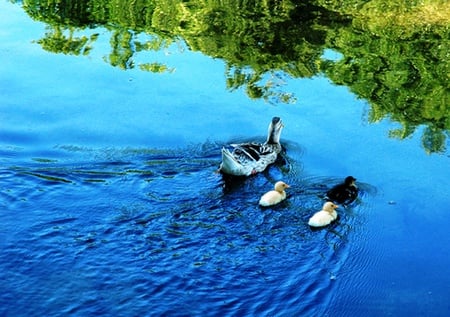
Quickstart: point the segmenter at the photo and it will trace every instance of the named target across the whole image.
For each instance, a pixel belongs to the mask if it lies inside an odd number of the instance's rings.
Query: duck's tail
[[[224,147],[222,149],[222,162],[220,166],[219,170],[224,173],[234,175],[240,175],[239,171],[241,170],[241,164],[235,159],[230,151]]]

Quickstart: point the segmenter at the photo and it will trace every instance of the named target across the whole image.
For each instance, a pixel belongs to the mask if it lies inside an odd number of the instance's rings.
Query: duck
[[[337,219],[337,213],[334,209],[340,207],[332,202],[326,202],[323,206],[321,211],[316,212],[308,221],[308,225],[312,227],[323,227],[328,225],[333,221]]]
[[[232,151],[225,147],[222,148],[222,161],[219,168],[219,171],[225,174],[236,176],[248,176],[256,174],[263,171],[271,164],[275,162],[279,154],[282,150],[282,146],[280,143],[281,132],[284,126],[280,117],[273,117],[268,128],[268,135],[266,141],[263,143],[251,142],[236,144],[231,144]]]
[[[357,198],[358,194],[358,189],[355,183],[356,179],[352,175],[345,178],[343,183],[336,185],[327,191],[325,198],[330,201],[340,204],[346,205],[350,204]]]
[[[259,205],[264,207],[276,205],[282,201],[286,198],[286,194],[285,189],[290,188],[290,186],[284,182],[282,181],[277,181],[274,186],[274,190],[269,191],[262,196],[259,201]]]

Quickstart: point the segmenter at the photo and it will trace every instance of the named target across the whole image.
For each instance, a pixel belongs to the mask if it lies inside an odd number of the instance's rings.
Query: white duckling
[[[274,186],[274,190],[272,190],[266,193],[260,198],[259,205],[263,206],[265,207],[274,205],[279,203],[285,199],[286,198],[286,194],[285,189],[290,187],[289,185],[281,181],[277,181]]]
[[[328,225],[337,218],[337,212],[334,210],[339,207],[339,206],[331,202],[326,202],[323,206],[321,211],[315,213],[309,220],[308,224],[312,227],[323,227]]]
[[[230,144],[233,148],[232,152],[226,148],[222,148],[222,163],[220,164],[219,171],[226,174],[238,176],[249,176],[265,170],[267,166],[275,162],[282,149],[280,142],[280,137],[282,129],[284,126],[281,119],[274,116],[268,128],[268,134],[266,142],[261,144],[255,142],[236,144]]]

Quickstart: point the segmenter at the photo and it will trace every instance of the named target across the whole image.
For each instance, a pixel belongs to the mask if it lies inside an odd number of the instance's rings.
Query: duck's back
[[[316,213],[309,219],[308,225],[312,226],[313,227],[322,227],[327,225],[331,223],[335,218],[329,213],[325,211],[320,211]]]
[[[351,186],[344,184],[339,184],[329,190],[326,195],[329,199],[337,203],[345,204],[349,204],[355,200],[357,196],[357,188],[353,186]]]
[[[277,191],[273,190],[264,194],[260,199],[259,204],[262,206],[269,206],[274,205],[280,202],[286,198],[286,193],[284,192],[281,193]]]

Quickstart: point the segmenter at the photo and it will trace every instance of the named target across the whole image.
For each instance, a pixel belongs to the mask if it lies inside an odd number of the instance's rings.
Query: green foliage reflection
[[[335,83],[347,86],[360,97],[368,100],[371,106],[369,121],[375,122],[387,117],[402,124],[401,129],[391,131],[389,136],[401,139],[409,137],[420,126],[426,126],[422,137],[423,147],[428,153],[443,152],[450,129],[450,110],[449,101],[450,91],[449,78],[450,74],[449,51],[450,27],[450,4],[442,8],[443,2],[435,1],[428,8],[412,6],[410,1],[407,5],[395,7],[391,1],[379,1],[368,2],[369,9],[363,6],[352,26],[340,28],[336,34],[329,38],[331,47],[343,54],[344,58],[338,61],[324,61],[321,68]],[[445,10],[448,14],[445,20],[442,15],[436,15],[435,10]],[[389,11],[385,14],[380,14],[382,9],[389,5]],[[371,12],[375,12],[377,17],[373,16]],[[392,12],[396,14],[393,19]]]
[[[74,31],[76,31],[72,27],[68,29],[68,35],[66,35],[64,30],[59,26],[56,26],[46,33],[44,38],[37,41],[44,49],[50,52],[77,55],[89,55],[90,51],[92,48],[91,43],[95,42],[99,34],[94,34],[89,37],[85,36],[77,37],[74,36]]]
[[[138,0],[130,2],[114,0],[25,0],[23,6],[30,16],[48,24],[48,31],[39,42],[47,51],[78,55],[89,55],[98,35],[76,35],[98,26],[109,30],[111,51],[104,59],[113,66],[127,70],[136,67],[136,54],[163,49],[182,39],[190,49],[226,61],[225,75],[227,88],[231,90],[244,88],[249,98],[262,98],[269,102],[295,103],[295,96],[283,88],[288,78],[305,78],[324,73],[336,83],[348,86],[358,96],[367,100],[371,106],[369,121],[374,122],[387,117],[401,124],[401,129],[390,131],[390,136],[401,139],[409,137],[419,127],[424,126],[423,145],[428,153],[443,152],[450,129],[449,97],[450,5],[444,0],[407,1],[403,0],[309,0],[300,2],[292,0],[263,1],[215,0]],[[174,71],[170,67],[157,61],[151,61],[137,65],[141,70],[158,73]],[[331,49],[343,54],[343,59],[327,61],[323,56],[324,49]]]

